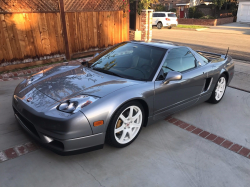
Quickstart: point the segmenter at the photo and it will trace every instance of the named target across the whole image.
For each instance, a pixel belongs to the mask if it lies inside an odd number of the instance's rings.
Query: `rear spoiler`
[[[226,54],[227,55],[223,55],[221,54],[208,52],[197,50],[196,52],[205,57],[205,58],[214,59],[218,58],[222,58],[226,59],[227,58],[228,50]],[[228,49],[229,51],[229,48]]]

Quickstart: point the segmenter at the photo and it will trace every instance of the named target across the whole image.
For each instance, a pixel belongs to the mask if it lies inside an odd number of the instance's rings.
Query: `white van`
[[[160,28],[165,27],[171,28],[173,26],[177,26],[178,24],[178,20],[176,14],[177,13],[171,12],[155,12],[153,13],[152,24],[153,26],[157,26],[158,29],[162,29]]]

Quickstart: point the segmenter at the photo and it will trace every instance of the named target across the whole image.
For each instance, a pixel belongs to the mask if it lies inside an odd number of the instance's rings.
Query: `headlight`
[[[76,97],[75,97],[68,100],[64,102],[59,105],[58,105],[57,109],[64,112],[71,113],[75,113],[82,109],[83,107],[87,106],[92,103],[99,99],[96,97],[85,95],[81,95]]]
[[[31,76],[27,79],[27,83],[26,86],[37,80],[42,77],[43,77],[43,71],[41,71]]]

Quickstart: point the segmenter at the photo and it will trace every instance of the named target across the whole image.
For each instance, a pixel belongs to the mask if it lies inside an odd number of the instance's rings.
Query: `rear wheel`
[[[163,26],[161,22],[158,22],[157,24],[157,28],[160,29],[163,27]]]
[[[124,105],[119,109],[118,110],[113,117],[107,130],[106,139],[108,143],[116,147],[122,148],[123,147],[127,146],[133,142],[136,139],[140,132],[144,122],[144,110],[142,106],[139,102],[135,101],[133,101]]]
[[[173,27],[169,26],[168,29],[171,29]]]
[[[223,74],[222,74],[217,82],[217,83],[214,90],[213,91],[211,96],[208,101],[209,102],[214,104],[219,103],[222,99],[224,95],[226,89],[227,81],[226,76]]]

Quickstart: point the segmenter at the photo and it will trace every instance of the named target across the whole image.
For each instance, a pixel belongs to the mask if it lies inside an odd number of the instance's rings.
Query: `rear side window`
[[[209,60],[200,54],[196,52],[195,53],[196,55],[200,57],[205,64],[209,63]]]
[[[170,13],[169,12],[168,17],[176,17],[176,14],[172,13]]]
[[[153,17],[165,17],[166,16],[165,13],[153,13]]]
[[[177,48],[170,50],[166,60],[164,63],[163,68],[164,74],[165,74],[170,71],[176,71],[181,72],[186,71],[190,69],[192,69],[196,67],[196,59],[188,48],[184,47],[180,47],[182,48]]]

